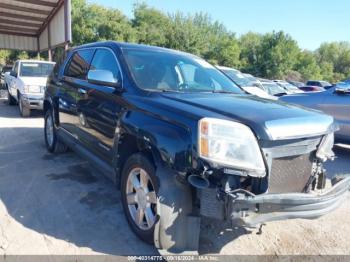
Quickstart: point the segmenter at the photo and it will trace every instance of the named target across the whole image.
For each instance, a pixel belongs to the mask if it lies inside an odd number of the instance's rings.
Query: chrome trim
[[[269,133],[272,140],[276,140],[293,139],[309,137],[317,136],[327,134],[335,131],[336,128],[333,117],[326,115],[318,115],[320,116],[308,117],[301,117],[273,120],[265,122],[265,126]]]

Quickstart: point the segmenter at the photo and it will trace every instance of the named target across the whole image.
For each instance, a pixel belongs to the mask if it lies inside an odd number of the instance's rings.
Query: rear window
[[[313,81],[309,81],[308,80],[307,85],[314,86],[321,86],[319,82]]]
[[[3,67],[2,71],[3,73],[8,72],[10,72],[12,70],[12,66],[7,66]]]
[[[75,52],[72,57],[65,70],[64,74],[67,76],[86,80],[86,76],[93,56],[94,50],[90,49],[85,49],[87,50],[80,50]]]

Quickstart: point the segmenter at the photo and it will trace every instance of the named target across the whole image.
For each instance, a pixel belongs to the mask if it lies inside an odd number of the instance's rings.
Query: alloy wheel
[[[156,218],[157,198],[154,186],[150,176],[144,169],[140,168],[133,168],[128,175],[126,190],[126,197],[127,201],[128,209],[133,220],[139,229],[144,230],[149,230],[154,225]]]

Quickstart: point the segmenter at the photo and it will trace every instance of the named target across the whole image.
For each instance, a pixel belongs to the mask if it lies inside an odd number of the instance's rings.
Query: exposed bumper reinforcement
[[[236,224],[243,226],[253,227],[259,224],[270,221],[299,218],[313,219],[325,215],[338,207],[348,195],[350,188],[350,176],[337,183],[331,188],[321,194],[294,193],[274,194],[267,194],[254,196],[250,196],[239,194],[229,195],[227,209],[229,217]]]

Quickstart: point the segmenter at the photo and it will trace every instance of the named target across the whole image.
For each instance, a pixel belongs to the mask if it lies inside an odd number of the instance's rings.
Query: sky
[[[197,12],[204,12],[209,14],[213,20],[217,20],[221,22],[230,30],[239,36],[249,31],[263,33],[282,30],[291,35],[298,43],[300,47],[304,49],[315,50],[324,42],[341,41],[350,41],[350,0],[230,0],[147,0],[142,2],[146,2],[149,6],[154,7],[166,13],[173,13],[177,11],[181,11],[187,14],[193,14]],[[87,0],[91,3],[96,3],[108,7],[117,8],[130,18],[134,17],[132,12],[134,3],[140,2],[136,0]]]

